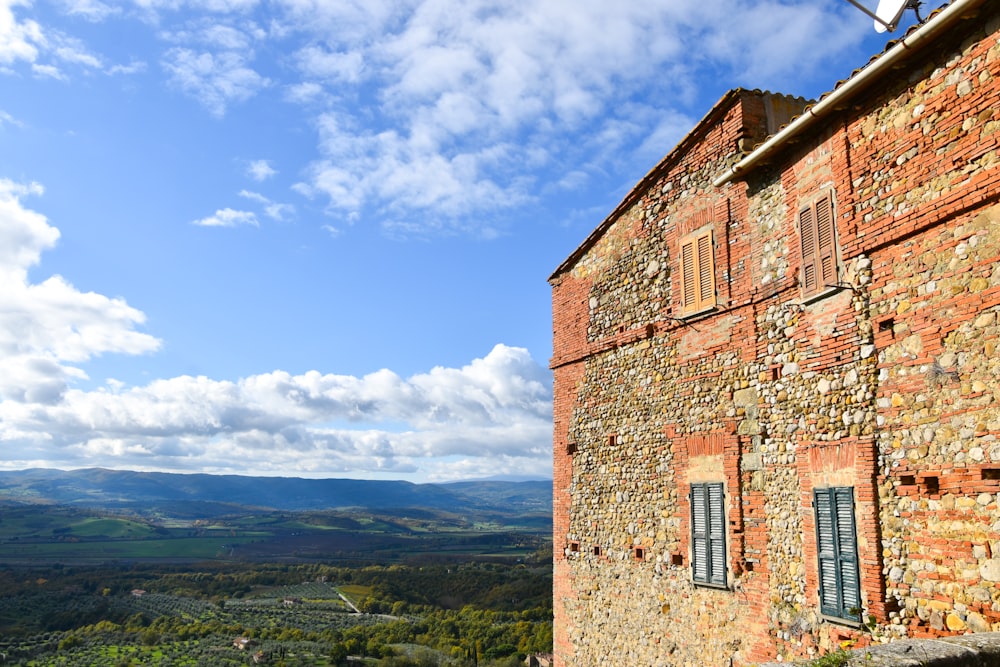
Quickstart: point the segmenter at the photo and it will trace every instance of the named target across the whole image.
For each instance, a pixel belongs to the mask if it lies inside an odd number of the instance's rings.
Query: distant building
[[[245,650],[249,647],[254,645],[255,643],[253,639],[245,637],[238,637],[233,640],[233,647],[240,650]]]
[[[608,661],[636,665],[747,665],[770,659],[808,657],[836,649],[842,641],[880,641],[1000,629],[1000,386],[1000,0],[956,0],[913,29],[815,104],[759,91],[733,90],[655,167],[552,275],[555,397],[554,566],[555,666],[591,667]]]
[[[552,663],[552,654],[533,654],[527,656],[525,659],[525,665],[528,667],[551,667]]]

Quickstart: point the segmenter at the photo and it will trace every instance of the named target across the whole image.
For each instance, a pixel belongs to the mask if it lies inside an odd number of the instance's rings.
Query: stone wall
[[[757,92],[737,91],[726,96],[553,275],[555,410],[554,446],[555,664],[727,665],[816,656],[848,643],[1000,630],[1000,321],[1000,111],[1000,2],[988,0],[974,17],[905,60],[906,67],[742,181],[715,188],[711,181],[739,157],[740,139],[761,139],[773,123],[769,110],[795,102]],[[865,630],[819,614],[814,488],[853,487]],[[727,577],[725,589],[694,585],[691,576],[690,484],[709,481],[724,485]],[[798,219],[800,209],[826,193],[833,198],[840,267],[837,283],[810,299],[801,296]],[[677,251],[683,235],[710,226],[713,231],[717,304],[712,312],[681,318]]]

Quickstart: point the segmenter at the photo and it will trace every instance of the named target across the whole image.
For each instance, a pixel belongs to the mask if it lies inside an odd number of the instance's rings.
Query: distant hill
[[[35,469],[8,472],[0,471],[0,500],[54,504],[94,508],[142,508],[223,505],[286,511],[306,511],[355,508],[374,510],[432,509],[445,512],[487,514],[552,514],[552,481],[483,481],[436,484],[415,484],[410,482],[342,479],[317,479],[139,472],[91,468],[70,471]]]

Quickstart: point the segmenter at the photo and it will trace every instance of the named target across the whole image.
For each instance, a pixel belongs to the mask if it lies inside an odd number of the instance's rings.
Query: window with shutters
[[[724,492],[723,483],[699,483],[691,485],[692,570],[694,583],[716,586],[726,586],[727,581],[726,572]]]
[[[853,493],[853,487],[836,487],[814,490],[819,578],[819,591],[821,614],[857,621],[860,617],[860,587]]]
[[[688,235],[681,240],[680,249],[681,277],[681,311],[683,315],[689,315],[713,308],[716,304],[714,250],[712,230],[708,228]]]
[[[827,194],[801,210],[799,214],[799,224],[801,251],[801,270],[802,292],[805,297],[820,293],[838,281],[835,223],[831,194]]]

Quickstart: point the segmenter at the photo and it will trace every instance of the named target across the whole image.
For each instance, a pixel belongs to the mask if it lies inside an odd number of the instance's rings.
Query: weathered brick
[[[803,101],[751,91],[733,91],[641,182],[550,279],[553,289],[555,664],[582,667],[613,661],[629,664],[747,664],[768,659],[805,657],[859,637],[860,630],[828,622],[819,613],[814,488],[853,486],[863,611],[876,622],[870,638],[937,637],[1000,623],[993,601],[1000,598],[1000,512],[1000,355],[1000,126],[993,110],[1000,105],[1000,81],[982,63],[998,59],[998,0],[985,0],[974,20],[965,20],[902,58],[888,75],[737,181],[716,187],[712,180],[740,158],[738,140],[760,141]],[[691,581],[690,483],[721,480],[725,486],[728,591],[696,586]],[[832,193],[839,265],[838,283],[820,298],[802,299],[798,212],[822,193]],[[712,225],[717,308],[694,318],[681,318],[679,248],[682,236]]]

